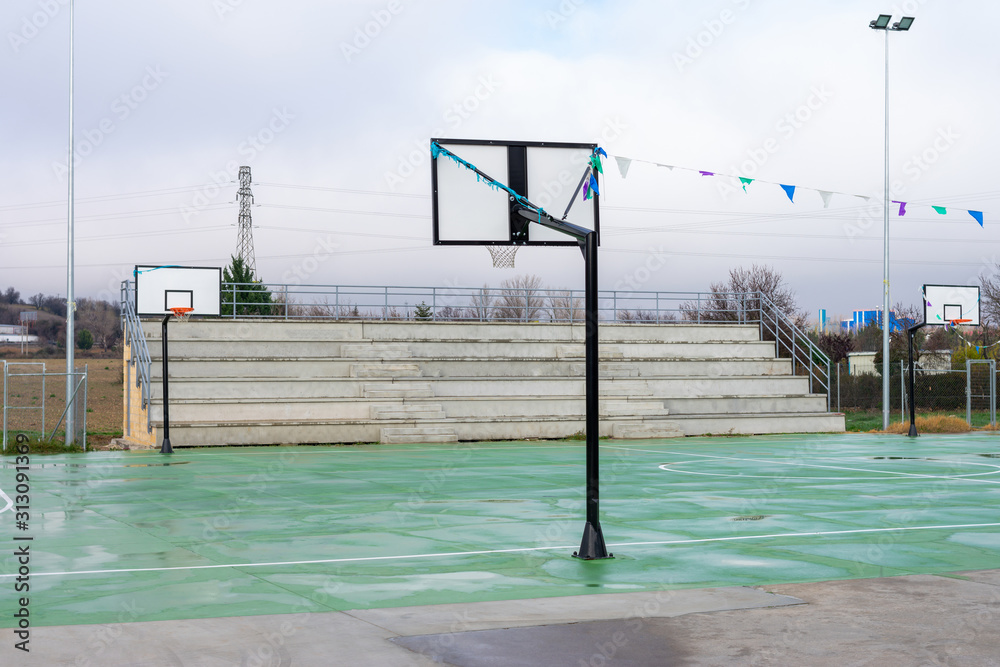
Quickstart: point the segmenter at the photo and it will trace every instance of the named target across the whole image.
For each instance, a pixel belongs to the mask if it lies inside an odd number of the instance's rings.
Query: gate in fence
[[[966,420],[972,426],[972,411],[988,411],[991,425],[996,426],[996,361],[991,359],[987,360],[980,360],[966,359]]]
[[[52,440],[60,432],[64,437],[67,411],[64,387],[68,382],[71,387],[71,407],[74,411],[74,440],[86,450],[87,384],[87,367],[71,373],[48,371],[44,362],[14,362],[2,361],[3,387],[2,434],[2,446],[5,451],[10,437],[11,441],[15,432],[42,439]]]

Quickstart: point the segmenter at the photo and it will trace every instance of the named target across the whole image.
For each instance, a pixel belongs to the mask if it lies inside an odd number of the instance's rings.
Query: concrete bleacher
[[[172,446],[295,443],[380,442],[391,443],[569,437],[585,429],[583,324],[414,322],[195,320],[170,323],[170,434]],[[826,412],[826,396],[809,393],[809,379],[791,374],[791,361],[775,358],[775,343],[760,341],[757,325],[601,324],[601,436],[632,439],[689,435],[844,431],[844,416]],[[154,428],[151,434],[132,432],[131,439],[153,443],[162,439],[162,406],[160,322],[142,323],[152,360],[152,398],[145,416]]]

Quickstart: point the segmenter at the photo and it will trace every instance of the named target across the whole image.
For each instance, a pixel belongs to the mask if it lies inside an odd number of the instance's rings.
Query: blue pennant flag
[[[785,192],[791,202],[794,203],[794,199],[793,198],[796,186],[790,185],[779,184],[780,186]]]
[[[982,227],[984,223],[983,213],[981,211],[977,211],[969,210],[968,212],[980,225]]]

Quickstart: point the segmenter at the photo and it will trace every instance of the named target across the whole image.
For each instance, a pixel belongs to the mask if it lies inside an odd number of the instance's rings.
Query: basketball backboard
[[[967,326],[980,326],[980,290],[977,286],[935,285],[923,285],[924,321],[927,325],[943,325],[960,320],[969,320],[960,324]]]
[[[200,317],[219,317],[221,312],[220,301],[222,270],[217,267],[195,267],[136,265],[134,269],[136,310],[138,316],[164,316],[172,313],[171,308],[193,308],[192,315]]]
[[[572,197],[577,198],[565,220],[583,228],[599,232],[599,194],[584,200],[578,186],[597,148],[597,144],[446,139],[430,139],[435,143],[516,192],[557,219],[561,219]],[[504,190],[489,185],[472,170],[440,154],[432,163],[432,198],[434,243],[438,245],[528,245],[577,246],[578,242],[556,230],[530,223]]]

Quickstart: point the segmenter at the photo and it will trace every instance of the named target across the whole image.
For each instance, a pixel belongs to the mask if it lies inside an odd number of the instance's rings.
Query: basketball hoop
[[[169,310],[171,310],[175,318],[179,320],[183,320],[188,318],[190,314],[194,309],[191,307],[170,307]]]
[[[492,257],[494,268],[515,268],[515,256],[520,246],[512,245],[490,245],[486,246]]]

